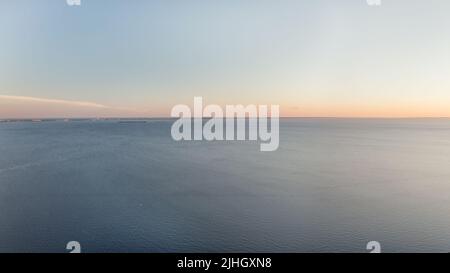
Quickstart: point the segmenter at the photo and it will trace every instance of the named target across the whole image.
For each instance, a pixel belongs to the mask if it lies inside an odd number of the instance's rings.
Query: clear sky
[[[383,0],[380,7],[369,6],[365,0],[195,0],[83,0],[80,7],[69,7],[64,0],[1,0],[0,5],[0,118],[34,117],[117,116],[168,116],[172,107],[179,103],[192,104],[193,96],[203,96],[205,103],[223,104],[279,104],[283,116],[384,116],[395,117],[450,116],[450,0]]]

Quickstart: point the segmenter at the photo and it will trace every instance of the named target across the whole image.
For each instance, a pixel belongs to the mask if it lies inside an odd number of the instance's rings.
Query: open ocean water
[[[83,252],[367,252],[366,245],[368,241],[380,241],[383,252],[450,252],[450,119],[282,119],[280,125],[280,148],[275,152],[260,152],[258,142],[174,142],[169,134],[173,120],[148,120],[144,123],[121,123],[117,121],[27,122],[0,123],[0,252],[67,252],[65,248],[68,241],[80,241]]]

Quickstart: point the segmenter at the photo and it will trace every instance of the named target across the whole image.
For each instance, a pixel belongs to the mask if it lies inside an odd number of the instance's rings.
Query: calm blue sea
[[[83,252],[366,252],[367,241],[379,241],[386,252],[410,251],[415,252],[450,252],[450,119],[371,120],[361,119],[282,119],[280,126],[280,148],[275,152],[260,152],[258,142],[174,142],[170,135],[171,120],[148,120],[143,123],[123,123],[116,121],[28,122],[0,123],[0,252],[65,252],[66,242],[79,240]]]

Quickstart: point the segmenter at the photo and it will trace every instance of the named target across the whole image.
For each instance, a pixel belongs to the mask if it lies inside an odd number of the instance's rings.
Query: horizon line
[[[41,121],[64,120],[124,120],[131,120],[136,119],[140,120],[149,119],[180,119],[180,117],[157,116],[151,117],[135,116],[137,117],[118,117],[113,116],[109,117],[37,117],[31,118],[27,117],[19,118],[0,118],[0,122],[11,121]],[[344,119],[450,119],[450,116],[439,116],[435,117],[429,116],[416,116],[406,117],[384,116],[377,117],[367,116],[315,116],[280,116],[279,119]],[[232,117],[216,117],[218,118],[227,119],[231,119]],[[202,117],[202,119],[210,119],[214,117]],[[188,119],[192,119],[196,117],[185,118]],[[249,119],[249,117],[245,117],[245,119]],[[234,117],[236,119],[241,117]]]
[[[4,95],[0,93],[0,102],[3,98],[9,105],[9,100],[42,104],[48,103],[50,106],[57,105],[60,113],[44,113],[48,111],[43,110],[41,105],[40,113],[8,113],[8,111],[1,113],[0,118],[1,121],[33,120],[76,119],[167,119],[171,118],[168,113],[163,113],[162,108],[153,113],[148,110],[114,106],[88,101],[57,99],[53,99],[38,97],[10,95]],[[450,117],[447,113],[424,113],[408,114],[406,110],[402,113],[386,113],[386,111],[371,111],[371,113],[354,113],[356,114],[343,113],[335,115],[324,115],[316,111],[315,115],[311,115],[303,113],[307,115],[297,115],[294,113],[283,113],[278,117],[283,119],[292,118],[330,119],[446,119]],[[86,109],[99,109],[103,111],[120,111],[124,113],[86,113],[79,115],[76,113],[63,113],[60,107],[80,107]],[[227,118],[226,115],[221,118]]]

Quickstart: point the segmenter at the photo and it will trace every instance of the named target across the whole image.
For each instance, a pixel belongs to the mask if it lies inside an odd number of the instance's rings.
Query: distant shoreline
[[[120,118],[111,117],[107,118],[40,118],[20,118],[4,119],[0,119],[0,123],[32,122],[34,123],[45,122],[72,122],[95,121],[116,121],[124,123],[144,123],[147,121],[154,121],[161,120],[166,121],[171,120],[175,120],[178,118],[166,117],[152,117]],[[423,120],[450,119],[450,117],[280,117],[280,120],[293,119],[320,119],[324,120],[328,119],[351,120]],[[211,118],[202,118],[206,120]]]

